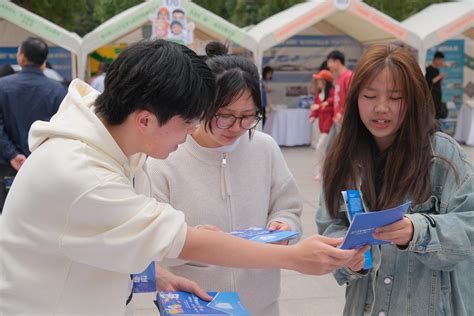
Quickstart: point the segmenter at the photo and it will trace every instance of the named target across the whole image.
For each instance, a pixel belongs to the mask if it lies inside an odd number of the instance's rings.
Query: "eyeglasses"
[[[247,130],[255,127],[259,122],[262,118],[262,114],[258,113],[256,115],[252,115],[237,117],[231,114],[215,114],[217,127],[221,129],[226,129],[230,128],[234,125],[237,120],[240,120],[240,127]]]

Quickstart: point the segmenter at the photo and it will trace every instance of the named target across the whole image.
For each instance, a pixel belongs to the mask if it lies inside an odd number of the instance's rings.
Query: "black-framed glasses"
[[[221,129],[226,129],[230,128],[234,125],[237,120],[240,120],[240,127],[247,130],[256,127],[259,122],[262,118],[262,113],[258,113],[255,115],[250,115],[238,117],[231,114],[217,114],[215,115],[217,127]]]

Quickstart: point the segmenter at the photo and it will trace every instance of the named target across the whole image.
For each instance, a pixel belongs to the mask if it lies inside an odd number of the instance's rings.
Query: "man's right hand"
[[[24,162],[25,162],[26,158],[27,157],[21,154],[19,154],[12,159],[10,161],[11,166],[17,171],[19,171],[19,170]]]
[[[365,251],[370,247],[366,246],[358,250],[344,250],[336,248],[343,240],[343,238],[331,238],[319,235],[314,235],[292,246],[287,246],[293,248],[292,262],[291,269],[298,271],[305,274],[321,275],[326,274],[346,266],[353,265],[362,259]]]

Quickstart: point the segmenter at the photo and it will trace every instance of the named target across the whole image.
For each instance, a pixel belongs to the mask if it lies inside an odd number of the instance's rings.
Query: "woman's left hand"
[[[291,227],[287,224],[277,221],[272,221],[268,226],[268,230],[270,231],[279,230],[283,230],[287,231],[291,230]],[[285,241],[283,241],[274,243],[274,244],[283,245],[288,245],[289,241],[287,240]]]
[[[408,217],[404,217],[403,219],[389,225],[381,227],[376,229],[373,235],[374,238],[389,241],[397,245],[402,246],[407,246],[413,237],[414,229],[412,221]]]

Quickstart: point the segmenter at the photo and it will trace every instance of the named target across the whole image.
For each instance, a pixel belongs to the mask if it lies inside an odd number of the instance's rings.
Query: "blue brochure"
[[[270,231],[264,228],[254,227],[249,228],[235,231],[229,233],[234,236],[250,240],[263,243],[272,243],[289,240],[293,239],[298,237],[299,233],[295,231],[286,231],[280,230]]]
[[[164,316],[169,315],[178,315],[182,316],[191,315],[216,315],[239,316],[250,316],[250,314],[241,302],[238,293],[234,292],[207,292],[213,299],[209,302],[202,300],[193,294],[185,292],[163,292],[159,291],[155,303],[160,311],[160,315]]]
[[[343,243],[340,248],[345,249],[357,249],[369,244],[372,245],[376,245],[388,243],[387,241],[376,239],[372,236],[376,228],[388,225],[401,220],[411,205],[411,201],[391,209],[380,211],[364,213],[359,213],[355,214],[353,219],[347,232]]]
[[[144,271],[138,274],[133,274],[133,293],[156,292],[156,277],[155,264],[153,261]]]

